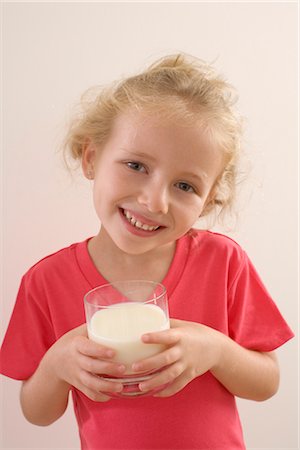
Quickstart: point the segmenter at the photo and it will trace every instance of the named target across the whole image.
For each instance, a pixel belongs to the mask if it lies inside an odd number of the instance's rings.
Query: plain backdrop
[[[8,323],[22,274],[32,265],[46,255],[96,233],[99,227],[92,205],[90,184],[79,174],[71,178],[65,170],[59,150],[69,116],[83,91],[96,84],[105,84],[117,78],[131,75],[165,54],[183,51],[211,62],[240,92],[239,108],[246,119],[245,146],[251,165],[241,203],[241,214],[235,229],[222,229],[245,248],[285,318],[296,333],[298,324],[297,283],[297,2],[212,2],[50,3],[4,3],[2,7],[2,30],[3,172],[3,241],[1,316],[1,341]],[[297,449],[298,358],[297,337],[278,350],[282,371],[280,392],[263,404],[238,399],[248,449]],[[79,439],[71,404],[63,417],[56,424],[42,428],[27,423],[21,413],[19,403],[19,382],[2,377],[1,423],[2,427],[2,449],[79,449]]]

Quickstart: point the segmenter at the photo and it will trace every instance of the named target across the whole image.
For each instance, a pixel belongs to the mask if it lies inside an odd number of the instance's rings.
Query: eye
[[[128,161],[125,163],[127,167],[135,171],[140,172],[146,172],[146,170],[143,164],[140,163],[135,161]]]
[[[176,186],[181,190],[185,192],[191,192],[191,193],[195,192],[195,189],[189,184],[185,182],[179,182],[174,186]]]

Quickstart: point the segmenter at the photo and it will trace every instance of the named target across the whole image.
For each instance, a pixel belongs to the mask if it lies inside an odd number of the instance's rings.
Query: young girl
[[[260,401],[268,399],[277,392],[279,381],[279,369],[274,350],[294,336],[279,312],[243,249],[231,239],[221,234],[192,229],[198,218],[212,212],[230,207],[233,199],[240,145],[240,122],[234,111],[230,87],[206,64],[185,55],[165,57],[143,72],[104,89],[94,100],[84,104],[83,114],[71,125],[66,144],[72,157],[81,162],[85,177],[93,181],[94,206],[101,225],[98,235],[64,249],[41,260],[24,275],[10,323],[2,347],[2,374],[22,381],[21,404],[24,415],[32,424],[49,425],[64,414],[71,390],[83,449],[210,449],[240,450],[245,448],[234,396]],[[164,344],[166,349],[159,354],[133,364],[133,371],[159,370],[156,374],[138,386],[143,393],[167,385],[154,395],[128,399],[111,399],[109,393],[120,393],[123,387],[121,383],[98,378],[97,373],[121,377],[126,367],[114,360],[114,351],[88,339],[82,299],[91,288],[114,281],[131,279],[162,281],[168,291],[171,326],[169,330],[143,335],[143,342]]]

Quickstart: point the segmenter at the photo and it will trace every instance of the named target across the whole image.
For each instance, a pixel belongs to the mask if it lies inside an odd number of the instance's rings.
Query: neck
[[[124,252],[119,248],[115,244],[107,233],[105,229],[101,228],[99,233],[89,241],[88,248],[91,257],[97,269],[107,281],[111,281],[133,279],[145,279],[157,281],[162,281],[168,271],[170,265],[175,251],[175,242],[157,248],[145,253],[139,254],[129,254]]]

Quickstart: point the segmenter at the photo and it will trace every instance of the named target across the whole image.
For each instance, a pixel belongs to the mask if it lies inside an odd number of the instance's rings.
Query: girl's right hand
[[[52,367],[56,376],[61,380],[73,386],[79,390],[92,400],[102,402],[108,401],[111,397],[105,394],[109,392],[114,393],[122,391],[123,385],[117,382],[107,381],[96,375],[99,374],[119,377],[124,374],[126,367],[122,364],[117,363],[111,360],[115,355],[115,351],[88,339],[86,323],[68,332],[58,339],[49,351],[51,353]]]

